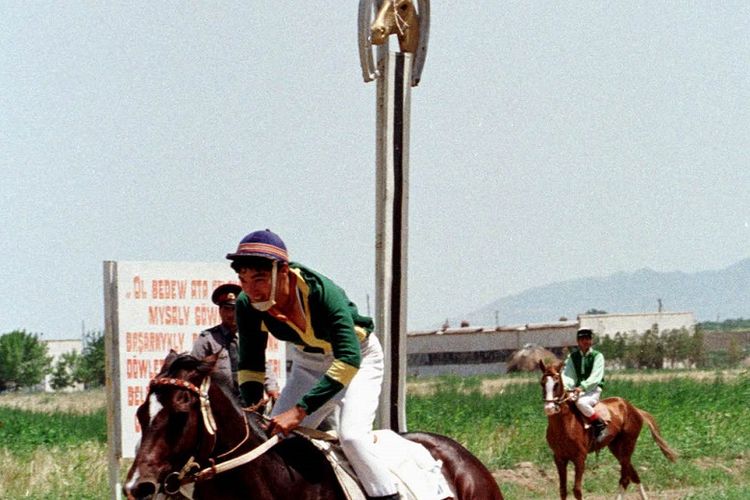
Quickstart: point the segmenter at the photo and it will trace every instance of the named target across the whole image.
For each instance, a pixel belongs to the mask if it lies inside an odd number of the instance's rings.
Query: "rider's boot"
[[[608,434],[608,429],[606,423],[599,417],[594,418],[591,422],[594,428],[595,434],[595,438],[598,443],[604,440]]]

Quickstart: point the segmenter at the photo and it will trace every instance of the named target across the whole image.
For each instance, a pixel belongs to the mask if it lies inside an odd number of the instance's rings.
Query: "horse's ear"
[[[562,372],[564,366],[564,362],[559,360],[555,362],[553,366],[558,373]]]
[[[538,362],[538,366],[540,370],[544,373],[546,371],[546,367],[543,359],[539,359]]]
[[[160,375],[166,372],[167,368],[171,365],[178,356],[178,354],[174,349],[170,349],[170,351],[165,358],[165,359],[160,370],[159,375]]]

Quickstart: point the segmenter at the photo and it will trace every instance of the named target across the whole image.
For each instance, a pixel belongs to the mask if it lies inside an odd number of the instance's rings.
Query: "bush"
[[[30,387],[40,383],[49,369],[51,362],[51,357],[47,356],[47,346],[39,341],[36,334],[30,334],[21,329],[0,336],[0,391],[9,390],[17,390],[21,387]]]
[[[103,386],[105,383],[105,355],[104,336],[102,331],[90,331],[84,337],[84,345],[82,353],[78,361],[75,372],[75,380],[82,383],[88,388]]]
[[[597,347],[604,355],[608,362],[615,366],[623,366],[627,368],[644,368],[659,369],[665,367],[665,360],[671,368],[681,363],[693,367],[706,367],[709,362],[709,358],[704,347],[704,336],[702,331],[698,326],[692,336],[687,329],[669,330],[660,333],[656,324],[653,328],[640,335],[634,332],[627,334],[617,332],[614,337],[604,336],[599,342]]]
[[[75,351],[62,354],[62,355],[55,365],[51,375],[50,386],[55,390],[61,390],[72,386],[79,381],[75,375],[76,370],[81,360],[80,355]]]

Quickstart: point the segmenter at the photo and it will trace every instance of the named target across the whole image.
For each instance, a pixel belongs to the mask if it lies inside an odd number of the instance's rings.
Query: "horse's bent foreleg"
[[[609,445],[610,450],[620,464],[620,481],[619,479],[620,490],[624,493],[631,481],[636,484],[641,484],[640,478],[636,470],[632,465],[631,458],[634,452],[638,434],[634,433],[635,437],[628,438],[626,434],[620,436]]]
[[[639,495],[642,500],[647,500],[646,492],[640,480],[638,475],[633,466],[629,463],[627,467],[621,464],[621,477],[619,486],[617,500],[623,500],[626,490],[631,478],[633,483],[637,484],[639,489]]]
[[[556,464],[559,480],[559,485],[560,499],[565,500],[567,496],[567,466],[568,460],[566,459],[555,457],[555,466]]]

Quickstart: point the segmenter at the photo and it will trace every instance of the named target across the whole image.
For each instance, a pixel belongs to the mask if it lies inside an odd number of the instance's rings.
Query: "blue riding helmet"
[[[259,257],[281,262],[288,263],[289,259],[286,246],[283,241],[279,236],[268,229],[251,232],[246,235],[240,242],[235,253],[227,253],[226,258],[230,260],[236,260],[248,257]]]

